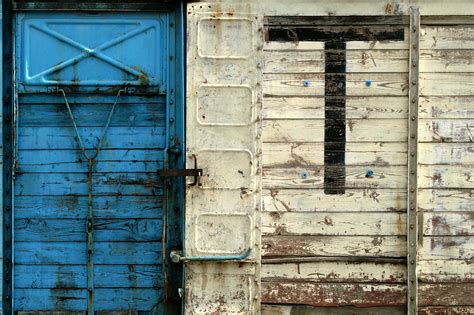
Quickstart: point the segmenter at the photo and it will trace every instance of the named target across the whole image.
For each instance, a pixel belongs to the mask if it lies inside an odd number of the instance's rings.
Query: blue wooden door
[[[167,155],[167,147],[179,146],[178,118],[174,107],[176,90],[175,83],[173,13],[66,13],[52,12],[48,13],[22,13],[16,16],[17,153],[14,192],[14,308],[18,311],[123,311],[142,312],[159,311],[170,288],[179,286],[179,271],[167,263],[165,248],[178,247],[181,237],[179,192],[176,184],[165,182],[156,175],[157,170],[170,167],[179,167],[180,158]]]

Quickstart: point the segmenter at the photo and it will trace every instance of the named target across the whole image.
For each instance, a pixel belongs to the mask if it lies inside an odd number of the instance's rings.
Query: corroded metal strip
[[[11,1],[3,0],[2,15],[3,13],[3,75],[3,116],[3,271],[2,294],[2,314],[12,314],[12,310],[13,283],[12,279],[13,265],[13,250],[12,246],[13,226],[13,166],[15,141],[14,124],[14,91],[13,78],[14,74],[13,55],[13,18],[12,5]]]
[[[419,8],[410,8],[410,51],[409,58],[410,62],[409,69],[409,127],[408,150],[408,194],[407,237],[408,287],[408,314],[417,314],[417,309],[418,299],[417,294],[418,288],[417,271],[417,249],[419,240],[418,233],[418,218],[417,195],[417,177],[418,155],[417,149],[418,139],[418,123],[419,89],[419,56],[420,22],[420,15]]]

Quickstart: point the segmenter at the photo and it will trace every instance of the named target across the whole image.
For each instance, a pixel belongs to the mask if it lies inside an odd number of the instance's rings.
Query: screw
[[[412,223],[410,226],[410,229],[414,229],[414,225]]]

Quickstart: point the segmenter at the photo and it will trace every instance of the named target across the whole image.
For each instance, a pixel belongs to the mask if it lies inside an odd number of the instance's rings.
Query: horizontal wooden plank
[[[425,236],[423,239],[423,245],[420,249],[420,259],[432,260],[439,259],[444,259],[448,260],[451,259],[472,260],[474,257],[474,237],[470,236]]]
[[[14,233],[15,237],[15,241],[30,242],[72,242],[77,241],[79,242],[87,240],[87,221],[74,219],[16,219]],[[156,219],[94,219],[94,241],[98,242],[137,241],[157,241],[161,240],[162,230],[162,220]]]
[[[399,284],[333,284],[329,283],[289,282],[262,282],[262,303],[281,304],[294,304],[320,306],[329,306],[352,305],[361,307],[378,306],[401,305],[406,304],[406,289],[405,285]]]
[[[438,236],[474,235],[474,209],[473,212],[462,213],[444,212],[423,212],[423,231],[424,235],[431,236],[431,235]]]
[[[63,174],[57,173],[48,174],[46,173],[25,173],[17,176],[15,183],[15,192],[16,196],[28,196],[55,195],[59,196],[68,195],[88,195],[88,175],[84,173]],[[161,195],[161,190],[162,184],[156,173],[97,173],[93,175],[93,189],[94,195]]]
[[[400,236],[406,234],[406,214],[400,213],[376,213],[372,212],[356,213],[335,213],[313,212],[263,212],[261,215],[262,235],[356,235],[393,235]]]
[[[474,312],[474,306],[458,306],[454,307],[444,306],[438,306],[434,307],[419,307],[418,310],[418,314],[421,315],[460,315],[473,314]]]
[[[164,126],[166,111],[165,104],[142,104],[131,103],[127,104],[118,104],[115,110],[110,123],[111,126],[127,126],[131,127],[146,126]],[[66,107],[64,104],[59,104],[42,103],[38,104],[19,104],[19,121],[20,127],[42,127],[49,126],[53,127],[58,126],[72,127],[72,122]],[[71,109],[78,127],[104,127],[106,123],[113,104],[102,104],[80,103],[78,104],[71,104]]]
[[[346,189],[345,194],[335,195],[326,195],[322,189],[269,189],[271,190],[264,189],[262,193],[263,197],[263,207],[264,211],[281,212],[290,211],[321,212],[319,211],[332,212],[338,211],[346,213],[351,212],[378,212],[382,211],[397,212],[405,212],[407,199],[406,190],[393,190],[385,189],[381,190],[371,189]]]
[[[346,48],[348,51],[353,50],[405,50],[409,49],[406,31],[405,32],[405,41],[350,41],[346,43]],[[267,41],[264,45],[264,50],[267,51],[275,50],[282,51],[294,51],[317,50],[324,50],[324,42],[300,41],[283,42],[273,41]]]
[[[346,63],[345,68],[348,73],[368,72],[369,73],[383,73],[408,72],[408,50],[372,50],[346,50]],[[265,62],[264,73],[325,73],[325,54],[324,50],[317,50],[273,51],[264,51],[264,58]]]
[[[444,283],[442,284],[423,284],[419,285],[419,306],[462,306],[464,305],[469,306],[474,305],[474,283]]]
[[[418,143],[418,160],[420,164],[431,165],[435,164],[442,165],[467,165],[464,167],[469,168],[469,166],[474,164],[474,143]]]
[[[419,142],[468,142],[472,143],[474,140],[472,132],[474,129],[474,120],[472,119],[420,119],[419,124]]]
[[[420,73],[431,72],[441,73],[446,72],[474,72],[474,64],[472,61],[474,58],[474,50],[462,49],[455,50],[420,50]]]
[[[327,26],[362,26],[385,25],[390,25],[399,26],[405,24],[409,21],[403,15],[369,16],[360,17],[358,16],[305,16],[306,15],[298,16],[267,16],[263,19],[266,26],[285,27],[302,26],[306,27]]]
[[[361,256],[384,257],[406,257],[406,244],[405,237],[391,236],[294,236],[262,236],[262,257],[279,257],[283,256],[287,257],[296,256],[300,257],[317,256]]]
[[[350,188],[381,188],[402,189],[406,187],[407,170],[406,166],[374,166],[370,167],[360,166],[342,166],[345,170],[345,187]],[[312,188],[325,188],[324,175],[324,166],[310,166],[301,168],[267,168],[263,169],[262,180],[263,187],[267,189],[274,188],[303,188],[307,189]],[[373,176],[367,177],[368,170],[373,172]],[[327,183],[325,187],[329,187]],[[336,166],[331,168],[338,168]]]
[[[111,127],[108,131],[102,147],[104,149],[135,149],[139,148],[160,149],[164,148],[165,142],[165,127],[155,126],[157,127]],[[25,150],[32,149],[79,149],[73,127],[24,127],[19,129],[19,149]],[[89,127],[78,129],[86,149],[95,149],[101,136],[103,131],[103,127]]]
[[[272,282],[292,280],[293,281],[312,282],[363,283],[375,283],[379,282],[388,283],[406,283],[406,266],[403,264],[379,263],[361,262],[308,262],[305,263],[262,264],[261,276],[263,282],[274,281]]]
[[[261,304],[261,311],[262,315],[289,315],[304,314],[333,315],[346,314],[357,315],[361,314],[366,315],[377,315],[381,314],[402,315],[406,314],[406,306],[392,306],[387,307],[383,306],[379,307],[360,307],[348,306],[326,307],[318,307],[303,305],[281,305]]]
[[[325,109],[331,109],[331,107],[326,106],[324,97],[320,96],[315,96],[297,97],[292,96],[288,97],[264,97],[263,102],[263,119],[309,119],[316,118],[325,119]],[[347,118],[351,119],[364,118],[375,118],[379,119],[400,118],[406,119],[408,115],[408,98],[404,96],[390,96],[384,97],[370,96],[368,97],[345,97],[345,112]]]
[[[474,27],[467,25],[460,25],[458,26],[423,26],[421,30],[420,39],[420,49],[474,49]]]
[[[406,96],[408,91],[408,77],[406,73],[348,73],[346,76],[346,84],[345,95],[350,96]],[[325,75],[320,73],[299,73],[297,74],[265,74],[263,80],[263,91],[266,96],[321,96],[325,95]],[[370,86],[366,85],[366,80],[371,80]]]
[[[87,290],[83,289],[72,290],[62,289],[19,289],[15,291],[15,310],[19,311],[35,309],[64,309],[74,311],[85,311],[87,308]],[[162,300],[164,293],[162,289],[149,288],[131,289],[105,289],[97,288],[94,293],[95,310],[100,311],[141,309],[150,310]]]
[[[459,95],[474,96],[474,72],[466,72],[462,73],[420,73],[420,95],[425,96],[457,96]]]
[[[330,156],[331,152],[325,152],[324,147],[324,143],[263,143],[262,151],[263,167],[267,168],[276,167],[302,167],[314,165],[324,165],[324,158],[325,154]],[[366,143],[359,143],[351,142],[346,144],[345,153],[345,165],[364,165],[368,166],[373,165],[383,166],[392,165],[405,165],[407,162],[407,143],[386,143],[382,142]]]
[[[437,260],[419,260],[418,264],[419,268],[419,280],[423,282],[459,282],[457,283],[466,282],[474,282],[474,269],[470,261],[458,260],[450,260],[441,259]]]
[[[20,289],[60,288],[67,289],[87,289],[87,265],[15,265],[15,290]],[[94,284],[95,288],[152,288],[163,286],[163,272],[161,266],[153,265],[94,265]]]
[[[84,156],[81,150],[20,150],[18,156],[18,160],[17,173],[25,172],[30,173],[40,172],[55,173],[66,173],[87,172],[88,166],[87,160]],[[108,149],[101,150],[95,161],[93,171],[96,172],[154,172],[159,169],[163,169],[164,150],[139,150],[135,149],[121,150],[113,150]]]
[[[472,165],[418,165],[418,187],[423,188],[470,188],[474,187],[474,176],[471,175],[473,169]]]
[[[458,118],[465,119],[474,117],[474,109],[472,105],[474,102],[474,96],[423,96],[419,98],[419,118]]]
[[[405,142],[407,139],[407,119],[379,119],[375,120],[359,119],[348,119],[346,123],[346,142]],[[263,125],[263,142],[282,142],[286,143],[293,142],[324,142],[325,121],[321,119],[319,120],[264,120]]]
[[[66,264],[86,265],[87,261],[87,243],[85,242],[53,242],[49,243],[43,242],[15,242],[15,247],[14,258],[16,264],[55,264],[59,265]],[[95,242],[94,247],[93,264],[109,264],[113,265],[117,264],[121,265],[128,264],[161,264],[162,251],[161,242],[149,242],[145,243],[135,242]]]
[[[471,212],[474,208],[474,189],[420,189],[418,192],[418,202],[419,208],[425,211],[464,211]]]
[[[81,219],[83,220],[87,218],[88,206],[88,196],[47,196],[43,195],[32,198],[31,196],[15,196],[15,203],[14,207],[15,215],[15,219]],[[128,219],[126,218],[149,219],[158,219],[162,218],[162,198],[160,195],[154,196],[127,196],[118,195],[114,196],[102,196],[99,198],[93,198],[94,218],[98,219],[105,218]]]

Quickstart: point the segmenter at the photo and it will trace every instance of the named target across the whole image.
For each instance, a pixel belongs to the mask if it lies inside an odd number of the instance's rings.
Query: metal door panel
[[[164,221],[164,214],[171,203],[174,209],[179,209],[178,192],[174,185],[164,186],[156,171],[163,168],[178,167],[178,159],[167,158],[166,148],[173,143],[179,129],[170,127],[170,120],[179,122],[174,109],[169,109],[175,97],[170,91],[174,89],[174,65],[170,64],[169,54],[174,53],[172,35],[169,25],[174,13],[89,13],[29,12],[16,15],[17,117],[17,162],[14,186],[14,311],[86,311],[93,300],[95,311],[154,311],[163,303],[168,283],[180,283],[178,272],[163,263],[163,234],[167,235],[166,246],[180,243],[179,211],[172,211]],[[92,169],[92,206],[94,213],[92,267],[94,288],[92,301],[88,293],[88,247],[87,243],[88,197],[88,161],[82,153],[66,105],[67,100],[77,124],[77,130],[87,152],[91,155],[97,146],[113,104],[118,101],[100,152]],[[117,90],[126,88],[124,93],[117,97]],[[162,230],[169,225],[174,233]]]

